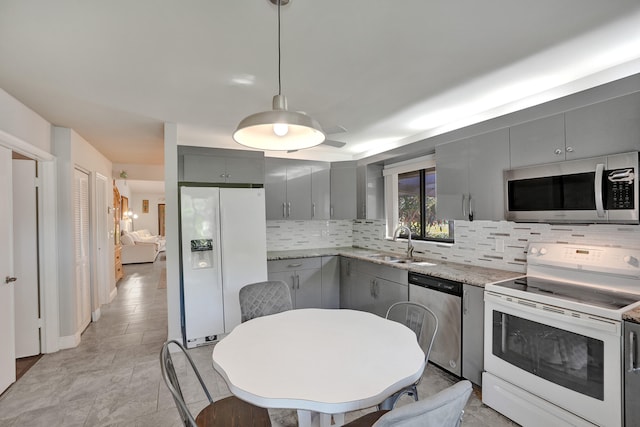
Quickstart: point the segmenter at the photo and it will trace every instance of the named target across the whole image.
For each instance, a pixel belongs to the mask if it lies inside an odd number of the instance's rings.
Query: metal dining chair
[[[413,302],[399,302],[390,306],[386,314],[386,318],[403,324],[413,331],[416,335],[419,344],[425,354],[425,367],[428,362],[430,352],[438,330],[438,320],[435,314],[428,308],[421,304]],[[378,406],[383,410],[389,410],[393,408],[398,400],[402,395],[407,394],[413,397],[415,401],[419,400],[417,389],[420,379],[417,382],[395,393]]]
[[[173,339],[164,343],[160,355],[162,377],[173,397],[181,419],[185,427],[271,427],[271,422],[267,409],[258,407],[233,396],[227,397],[214,402],[190,355],[180,343]],[[185,402],[173,361],[169,348],[172,343],[183,353],[199,382],[209,402],[207,406],[199,412],[194,419]]]
[[[420,401],[411,403],[391,410],[381,410],[367,414],[343,426],[346,427],[390,427],[394,426],[413,427],[460,427],[464,413],[464,409],[472,391],[472,386],[469,380],[463,380],[445,389],[434,395]]]
[[[246,285],[239,290],[239,299],[241,311],[241,322],[245,322],[254,318],[274,314],[293,309],[291,294],[288,285],[283,281],[264,281]]]

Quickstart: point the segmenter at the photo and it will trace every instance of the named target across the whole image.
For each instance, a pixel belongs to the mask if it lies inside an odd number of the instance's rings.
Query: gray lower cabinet
[[[322,308],[337,309],[341,307],[340,281],[341,277],[340,260],[340,256],[323,256],[321,259],[322,268],[321,266],[322,298]]]
[[[349,279],[349,304],[346,308],[366,311],[384,317],[388,309],[393,303],[401,301],[408,301],[408,272],[404,270],[365,261],[358,261],[356,265],[358,270],[352,270]]]
[[[640,405],[638,405],[638,397],[640,394],[640,370],[638,354],[639,350],[640,334],[640,324],[625,321],[623,327],[624,341],[623,348],[624,370],[623,374],[624,382],[624,398],[625,426],[637,426],[640,421]]]
[[[294,308],[340,308],[340,277],[339,256],[327,256],[325,257],[300,258],[285,260],[274,260],[267,263],[269,280],[281,280],[288,284],[290,289]]]
[[[340,308],[347,309],[353,309],[353,304],[351,295],[355,287],[357,275],[357,265],[358,261],[354,259],[345,257],[340,257]]]
[[[270,261],[267,263],[269,280],[281,280],[288,284],[291,291],[292,300],[294,308],[322,308],[322,302],[321,257],[303,258],[284,260]]]
[[[480,287],[464,284],[463,289],[462,314],[462,376],[467,379],[476,384],[481,386],[484,360],[483,348],[484,342],[484,289]]]

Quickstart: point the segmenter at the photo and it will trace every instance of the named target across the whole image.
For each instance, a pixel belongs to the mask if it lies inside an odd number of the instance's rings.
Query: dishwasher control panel
[[[408,279],[408,283],[411,284],[457,296],[462,296],[462,283],[445,279],[412,272],[409,272]]]

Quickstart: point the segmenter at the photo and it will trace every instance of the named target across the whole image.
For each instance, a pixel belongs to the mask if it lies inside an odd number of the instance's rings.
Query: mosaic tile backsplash
[[[561,225],[518,223],[503,221],[455,221],[455,245],[443,245],[416,241],[414,255],[460,263],[524,273],[526,268],[525,251],[529,242],[542,242],[577,243],[607,246],[640,247],[640,225]],[[354,246],[401,254],[406,250],[406,240],[394,242],[385,238],[385,220],[348,220],[346,221],[267,221],[267,247],[269,251]]]

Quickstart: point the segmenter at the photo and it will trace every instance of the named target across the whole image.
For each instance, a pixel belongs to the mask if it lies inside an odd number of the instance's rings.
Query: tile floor
[[[91,324],[83,334],[81,344],[76,348],[45,355],[17,382],[0,399],[0,427],[16,426],[45,427],[65,426],[132,426],[177,427],[181,426],[173,401],[160,376],[159,351],[166,338],[166,292],[161,288],[164,262],[160,260],[152,264],[125,265],[125,278],[119,282],[117,298],[110,304],[102,307],[102,316],[99,321]],[[510,421],[481,403],[477,389],[467,405],[464,421],[464,426],[515,426]],[[213,370],[210,357],[212,346],[189,350],[215,400],[230,394],[223,380]],[[428,366],[419,388],[421,396],[428,396],[452,384],[456,379],[436,367]],[[196,412],[206,405],[203,394],[198,391],[194,376],[179,372],[186,383],[183,391],[192,410]],[[279,427],[297,426],[296,412],[290,410],[270,410],[273,425]],[[349,412],[346,416],[347,422],[368,411]],[[179,371],[187,369],[177,361]],[[402,398],[400,405],[409,402],[408,398]]]

